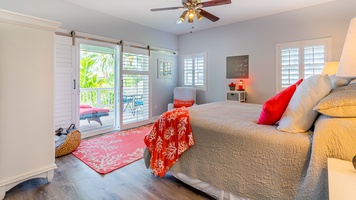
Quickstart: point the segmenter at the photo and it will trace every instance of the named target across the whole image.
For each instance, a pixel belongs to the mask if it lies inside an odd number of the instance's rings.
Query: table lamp
[[[330,76],[336,74],[338,69],[339,62],[326,62],[326,63],[322,71],[322,75],[328,74]]]
[[[343,77],[355,77],[356,79],[356,17],[354,17],[351,21],[349,27],[346,38],[341,56],[339,65],[338,70],[336,74],[336,76]]]

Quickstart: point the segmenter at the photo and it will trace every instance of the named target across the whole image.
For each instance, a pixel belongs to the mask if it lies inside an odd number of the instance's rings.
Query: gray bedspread
[[[178,173],[182,173],[213,185],[222,190],[227,191],[248,199],[301,199],[324,200],[328,199],[327,157],[349,160],[356,154],[356,118],[332,118],[321,115],[315,123],[315,130],[304,133],[290,133],[278,131],[275,126],[267,125],[258,125],[257,121],[261,111],[261,105],[225,101],[188,108],[194,137],[195,145],[182,154],[178,162],[172,166],[171,171]]]
[[[171,170],[177,173],[183,173],[193,178],[197,178],[203,181],[211,184],[223,190],[231,192],[246,198],[255,199],[292,199],[296,197],[298,189],[309,164],[311,140],[311,132],[294,134],[278,131],[275,126],[258,125],[257,123],[261,110],[261,105],[253,104],[242,104],[232,101],[225,101],[210,104],[206,104],[189,108],[189,112],[191,119],[191,124],[195,141],[195,145],[192,147],[181,156],[178,162],[174,164]]]
[[[328,199],[328,181],[327,162],[327,158],[335,158],[350,161],[356,154],[356,118],[334,118],[321,115],[315,123],[315,129],[313,135],[311,157],[306,175],[301,184],[298,194],[297,199],[301,199],[324,200]]]

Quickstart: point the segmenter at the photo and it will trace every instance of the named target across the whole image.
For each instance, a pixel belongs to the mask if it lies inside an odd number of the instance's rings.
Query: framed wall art
[[[174,63],[170,60],[158,59],[158,66],[157,70],[158,74],[158,78],[171,78],[172,76],[172,63]]]
[[[226,77],[227,79],[242,78],[249,78],[249,55],[242,55],[240,56],[235,56],[227,57],[226,60]]]

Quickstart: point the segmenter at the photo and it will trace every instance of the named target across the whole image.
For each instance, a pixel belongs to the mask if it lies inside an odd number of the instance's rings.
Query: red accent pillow
[[[190,107],[194,104],[194,100],[184,100],[174,99],[174,108],[179,108],[184,106],[185,107]]]
[[[271,125],[276,124],[280,119],[288,105],[296,89],[297,85],[299,85],[303,80],[304,79],[300,79],[299,81],[285,89],[265,102],[263,105],[259,120],[258,119],[258,124]]]

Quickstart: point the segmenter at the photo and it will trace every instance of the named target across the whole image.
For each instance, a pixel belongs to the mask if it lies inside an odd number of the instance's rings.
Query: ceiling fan
[[[181,9],[181,8],[186,9],[181,15],[177,21],[177,24],[183,23],[188,16],[188,23],[194,23],[194,19],[195,15],[199,21],[200,20],[204,17],[214,22],[218,21],[219,17],[216,16],[202,9],[202,8],[223,5],[227,4],[231,4],[231,0],[214,0],[203,2],[200,1],[202,0],[182,0],[182,6],[173,7],[159,8],[152,9],[150,10],[154,12],[157,11],[172,10]]]

